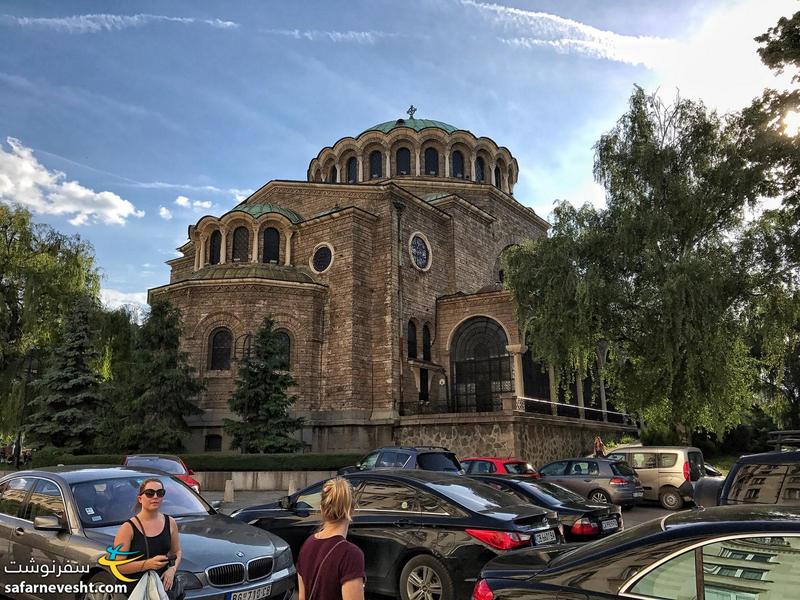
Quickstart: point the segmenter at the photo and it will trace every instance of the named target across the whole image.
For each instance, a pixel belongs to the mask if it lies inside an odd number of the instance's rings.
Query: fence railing
[[[515,409],[520,412],[553,415],[575,418],[581,418],[579,406],[565,403],[553,402],[546,400],[524,397],[517,397],[516,402]],[[588,406],[583,408],[584,418],[588,420],[598,421],[602,421],[606,420],[611,423],[632,425],[635,424],[634,420],[629,414],[610,410],[605,411],[606,419],[603,410]]]

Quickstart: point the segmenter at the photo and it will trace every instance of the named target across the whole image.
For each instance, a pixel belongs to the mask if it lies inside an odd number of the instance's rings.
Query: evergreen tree
[[[128,407],[126,411],[123,398],[122,412],[126,413],[119,439],[124,448],[131,451],[172,452],[181,450],[184,446],[183,441],[190,431],[184,417],[203,413],[195,402],[204,386],[195,376],[186,354],[180,350],[181,320],[180,311],[165,301],[156,301],[151,306],[151,310],[139,332],[135,350],[130,383],[128,387]]]
[[[235,390],[229,402],[230,408],[242,420],[225,420],[224,427],[233,438],[232,447],[241,449],[243,453],[252,452],[272,453],[294,451],[303,445],[290,436],[302,426],[303,419],[290,417],[287,413],[298,397],[288,394],[288,388],[296,384],[286,369],[285,347],[274,329],[274,321],[267,317],[255,335],[255,339],[249,356],[244,357],[240,367]]]
[[[90,326],[92,314],[96,308],[89,299],[84,298],[77,302],[65,320],[63,338],[55,347],[48,361],[47,368],[37,387],[38,393],[31,405],[31,413],[25,424],[25,428],[39,447],[51,446],[73,453],[90,452],[94,445],[99,416],[103,410],[96,369],[98,356],[94,346],[93,333]]]

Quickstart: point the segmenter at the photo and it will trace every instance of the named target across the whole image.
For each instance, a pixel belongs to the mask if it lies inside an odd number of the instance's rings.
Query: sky
[[[699,100],[721,113],[742,108],[765,87],[785,87],[786,82],[761,65],[753,38],[800,8],[794,0],[546,1],[404,0],[237,1],[0,1],[0,201],[26,206],[39,221],[92,242],[102,275],[103,300],[110,306],[145,302],[147,289],[169,282],[168,260],[181,255],[175,249],[187,241],[187,228],[205,214],[221,215],[271,179],[305,180],[308,164],[321,148],[382,122],[402,117],[411,103],[418,108],[415,117],[441,120],[508,147],[521,167],[514,197],[547,219],[555,200],[604,205],[603,190],[592,180],[593,146],[624,112],[635,84],[672,100],[676,95]]]

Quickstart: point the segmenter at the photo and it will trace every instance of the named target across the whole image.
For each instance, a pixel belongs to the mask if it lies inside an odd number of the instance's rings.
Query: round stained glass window
[[[328,269],[332,260],[332,252],[330,246],[322,245],[314,253],[312,261],[313,268],[316,272],[320,273]]]
[[[414,235],[411,242],[411,254],[416,267],[423,270],[429,268],[430,252],[427,244],[424,238],[419,235]]]

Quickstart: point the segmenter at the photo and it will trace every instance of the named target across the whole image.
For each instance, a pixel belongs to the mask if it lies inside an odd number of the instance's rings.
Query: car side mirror
[[[62,531],[66,529],[62,521],[57,516],[49,515],[44,516],[39,516],[35,517],[33,525],[35,530],[50,531]]]
[[[187,469],[187,475],[191,476],[194,475],[194,471],[191,469]]]
[[[219,510],[222,506],[223,502],[220,500],[215,500],[210,503],[210,506],[215,510]]]
[[[279,505],[281,509],[286,510],[290,510],[292,507],[292,502],[290,497],[289,496],[285,496],[281,498],[280,498],[278,502]]]

